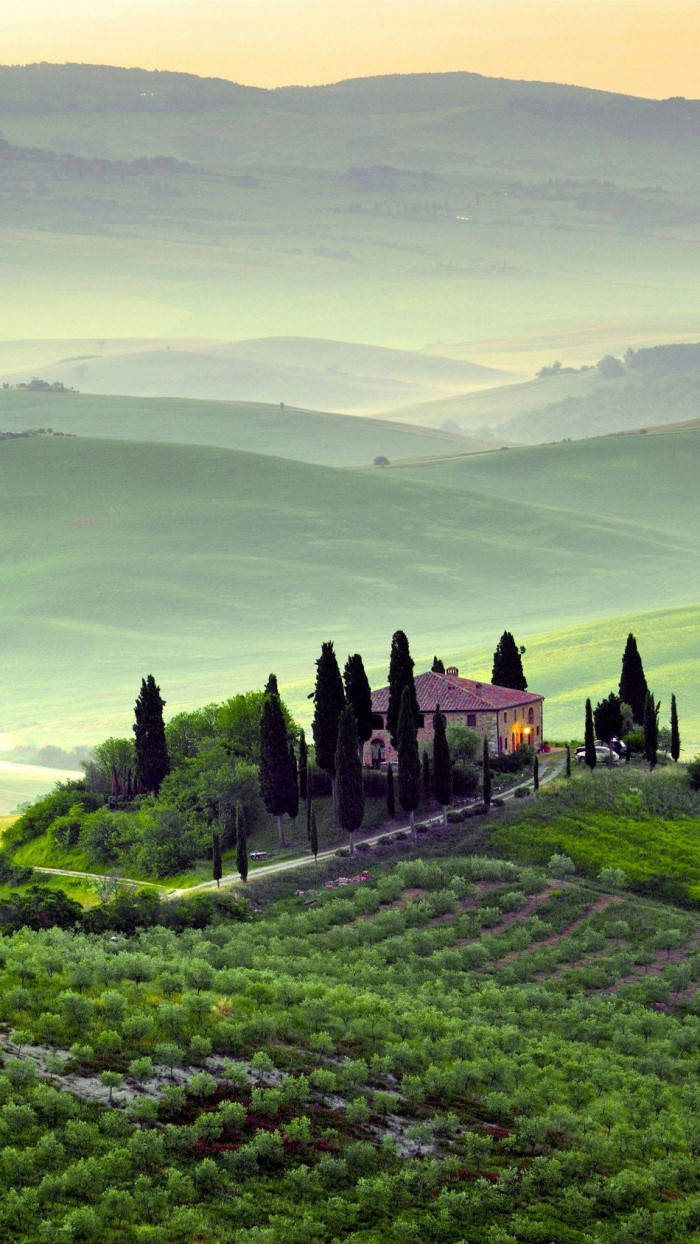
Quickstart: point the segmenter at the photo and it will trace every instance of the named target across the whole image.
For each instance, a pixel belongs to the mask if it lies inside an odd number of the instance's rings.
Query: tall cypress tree
[[[219,888],[220,880],[222,876],[222,860],[220,836],[217,832],[214,832],[213,837],[212,868],[212,875],[217,884],[217,889]]]
[[[533,787],[534,791],[539,791],[539,758],[537,754],[535,754],[533,764]]]
[[[482,798],[487,811],[491,807],[492,793],[492,783],[490,763],[490,756],[488,744],[488,739],[484,736],[483,743],[483,759],[482,782]]]
[[[351,705],[347,705],[340,714],[335,761],[337,788],[338,818],[341,826],[350,836],[350,853],[354,852],[352,834],[361,827],[364,811],[364,800],[361,763],[359,758],[357,732],[354,713]]]
[[[299,779],[296,755],[293,744],[290,740],[289,747],[289,778],[288,801],[286,811],[292,822],[295,822],[298,814],[299,806]]]
[[[658,716],[660,704],[654,699],[653,695],[649,690],[646,695],[643,722],[645,755],[651,771],[656,766],[658,746]]]
[[[312,807],[311,784],[311,776],[310,767],[307,766],[305,803],[306,813],[306,825],[307,837],[310,841],[311,835],[311,819]]]
[[[265,806],[269,813],[277,818],[280,847],[286,846],[282,821],[283,814],[288,811],[292,800],[292,773],[290,761],[290,747],[279,695],[273,692],[266,695],[263,701],[260,725],[260,761],[259,776],[261,793]]]
[[[395,817],[395,792],[393,767],[390,761],[386,770],[387,783],[387,789],[386,796],[388,817],[393,820]]]
[[[570,778],[571,776],[571,750],[569,744],[566,745],[565,777]]]
[[[244,813],[242,808],[238,804],[237,813],[237,847],[236,862],[239,873],[243,882],[247,882],[248,872],[247,832]]]
[[[431,668],[431,672],[443,674],[445,673],[445,667],[443,661],[436,656],[435,654]]]
[[[421,760],[422,766],[422,775],[423,797],[426,801],[431,798],[432,790],[430,759],[428,751],[424,748],[422,752],[422,756]]]
[[[309,836],[310,848],[316,862],[317,862],[318,852],[318,834],[315,810],[314,810],[312,806],[310,816],[310,825]]]
[[[135,737],[136,771],[138,786],[141,791],[157,795],[163,780],[170,770],[163,717],[163,709],[165,702],[160,695],[160,689],[156,684],[152,674],[146,678],[142,680],[140,692],[135,704],[135,722],[133,728]]]
[[[364,744],[370,739],[372,732],[372,703],[371,690],[360,654],[349,655],[345,665],[343,675],[346,699],[348,703],[352,708],[355,716],[358,739],[358,748],[361,761],[363,756]]]
[[[492,685],[523,691],[527,690],[527,681],[524,675],[522,663],[522,655],[525,651],[524,647],[518,648],[511,632],[504,630],[493,656]]]
[[[266,695],[272,694],[279,695],[278,683],[277,678],[275,673],[270,673],[263,693]]]
[[[443,823],[447,826],[447,809],[452,797],[452,768],[450,754],[446,736],[446,721],[438,703],[433,719],[433,782],[435,797],[443,812]]]
[[[403,810],[409,814],[412,837],[416,840],[415,819],[414,814],[420,800],[420,784],[421,768],[417,738],[415,714],[413,708],[410,685],[405,685],[403,690],[397,727],[398,783],[399,801]]]
[[[595,738],[591,700],[587,698],[585,708],[585,724],[584,735],[585,755],[584,759],[586,764],[592,771],[595,767],[597,762],[597,758],[595,746]]]
[[[629,632],[623,654],[619,690],[620,700],[630,705],[635,723],[639,725],[643,725],[645,704],[648,687],[637,645],[635,636]]]
[[[678,762],[680,751],[680,741],[679,728],[676,699],[675,694],[672,694],[671,699],[670,721],[671,735],[670,751],[674,762]]]
[[[389,685],[389,699],[386,722],[392,746],[398,749],[398,724],[403,692],[407,686],[409,690],[409,705],[415,721],[418,715],[418,705],[413,674],[414,662],[410,654],[407,637],[403,631],[396,631],[392,638],[388,679]]]
[[[345,696],[341,677],[332,641],[322,643],[321,654],[316,663],[317,669],[314,696],[313,734],[315,746],[316,762],[320,768],[329,773],[332,785],[332,796],[334,813],[337,818],[337,802],[335,760],[340,715],[345,707]]]
[[[299,738],[298,771],[298,777],[299,795],[301,800],[306,801],[307,797],[308,769],[308,748],[306,742],[304,730],[301,728]]]

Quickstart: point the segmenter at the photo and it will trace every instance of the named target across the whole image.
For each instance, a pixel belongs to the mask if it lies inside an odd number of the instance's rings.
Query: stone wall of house
[[[467,712],[445,712],[448,726],[458,723],[463,724],[483,737],[487,737],[491,754],[516,750],[520,742],[527,742],[539,750],[543,742],[542,723],[542,701],[515,708],[475,712],[476,725],[469,725]],[[384,760],[396,764],[397,753],[390,743],[388,731],[384,729],[375,729],[369,742],[364,745],[363,763],[369,767],[372,762],[371,740],[381,739],[384,744]],[[417,730],[419,751],[431,751],[433,738],[432,714],[425,714],[425,724]],[[532,709],[532,721],[529,715]]]

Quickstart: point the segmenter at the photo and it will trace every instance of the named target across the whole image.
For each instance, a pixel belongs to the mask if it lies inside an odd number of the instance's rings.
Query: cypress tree
[[[392,746],[398,749],[398,724],[404,688],[409,687],[409,705],[415,721],[418,715],[418,706],[413,673],[414,663],[410,655],[407,637],[403,631],[396,631],[392,638],[388,679],[389,685],[389,699],[386,722]]]
[[[425,800],[429,800],[432,792],[431,781],[430,758],[427,749],[423,749],[422,754],[422,774],[423,796]]]
[[[620,698],[612,691],[606,698],[598,703],[593,711],[595,729],[597,738],[607,743],[613,738],[621,736],[623,731],[623,718]]]
[[[220,880],[222,876],[222,861],[220,837],[218,833],[214,831],[213,838],[213,878],[217,884],[217,889],[219,888]]]
[[[246,882],[248,877],[248,863],[247,834],[246,830],[245,817],[242,809],[239,804],[237,811],[237,847],[236,862],[238,871],[243,882]]]
[[[160,695],[160,689],[156,684],[152,674],[142,680],[140,692],[135,704],[135,722],[133,728],[135,737],[136,771],[138,786],[141,791],[157,795],[163,780],[169,771],[169,762],[163,718],[163,709],[165,702]]]
[[[338,820],[341,826],[350,836],[350,853],[354,852],[352,834],[361,827],[364,811],[364,798],[362,778],[362,767],[359,759],[357,733],[354,713],[351,706],[347,705],[340,714],[335,762],[337,786]]]
[[[674,762],[678,762],[680,751],[680,740],[676,698],[674,693],[671,697],[670,721],[671,737],[670,751]]]
[[[265,696],[266,695],[274,694],[279,696],[279,692],[277,678],[275,673],[271,673],[268,678],[264,691]]]
[[[286,810],[288,815],[294,824],[298,815],[299,805],[299,777],[295,750],[292,742],[289,743],[289,776],[288,799]]]
[[[492,684],[512,689],[523,691],[527,690],[527,681],[524,675],[522,663],[522,655],[525,651],[525,647],[518,648],[511,632],[504,631],[499,641],[493,657]]]
[[[414,713],[410,686],[405,684],[402,695],[397,730],[398,774],[398,785],[399,801],[403,810],[409,814],[411,831],[414,841],[416,838],[414,814],[420,800],[420,781],[421,769]]]
[[[433,780],[435,797],[443,811],[443,823],[447,826],[447,809],[452,797],[452,768],[450,754],[446,736],[446,720],[438,704],[433,719]]]
[[[301,729],[299,739],[298,774],[298,783],[300,800],[306,801],[307,797],[308,770],[308,748],[306,742],[304,730]]]
[[[315,811],[312,806],[310,816],[310,830],[309,834],[310,848],[316,862],[317,862],[318,852],[318,835],[316,817]]]
[[[322,643],[321,654],[316,663],[317,669],[314,696],[314,705],[313,734],[315,746],[316,762],[320,768],[329,773],[332,785],[332,796],[334,815],[337,820],[337,807],[335,761],[340,716],[345,706],[345,695],[332,641]]]
[[[571,749],[568,743],[566,746],[566,754],[565,775],[567,778],[571,778]]]
[[[443,661],[436,656],[434,656],[433,661],[431,668],[431,672],[443,674],[445,673],[445,667]]]
[[[388,818],[395,819],[395,793],[393,767],[390,761],[386,770],[387,783],[387,790],[386,794],[387,810]]]
[[[282,822],[282,817],[292,803],[292,774],[290,760],[290,749],[285,721],[278,694],[273,692],[266,695],[263,702],[260,726],[260,762],[259,775],[261,795],[267,811],[277,818],[280,847],[286,846]]]
[[[306,825],[307,837],[310,841],[311,833],[311,814],[312,810],[311,787],[311,774],[310,767],[307,765],[306,778],[306,793],[305,797],[306,819]]]
[[[490,808],[492,796],[492,785],[488,739],[484,736],[483,743],[483,764],[482,787],[482,796],[483,802],[487,810]]]
[[[619,691],[620,700],[630,705],[635,723],[639,725],[643,725],[645,704],[648,688],[635,636],[629,632],[622,660],[622,664]]]
[[[651,771],[656,766],[658,745],[658,724],[659,702],[656,702],[652,693],[648,691],[646,696],[643,722],[645,755]]]
[[[363,757],[364,745],[371,738],[372,730],[372,703],[371,690],[360,654],[348,655],[344,669],[343,678],[347,703],[352,707],[355,717],[358,740],[358,748],[361,762]]]
[[[533,787],[534,791],[539,791],[539,759],[537,754],[535,754],[533,764]]]
[[[591,701],[587,698],[585,708],[585,727],[584,734],[585,756],[585,762],[591,771],[595,768],[597,762],[597,758],[595,746],[595,737]]]

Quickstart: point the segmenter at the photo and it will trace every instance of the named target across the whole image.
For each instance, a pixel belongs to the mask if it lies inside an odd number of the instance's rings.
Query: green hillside
[[[347,471],[220,449],[62,438],[17,439],[4,442],[0,463],[0,548],[5,570],[3,590],[5,667],[4,730],[34,742],[87,742],[128,726],[135,690],[144,672],[156,672],[171,712],[256,685],[274,668],[306,718],[314,661],[321,639],[335,637],[339,653],[361,649],[375,676],[385,668],[390,634],[404,626],[419,660],[473,646],[488,654],[505,624],[523,637],[609,618],[689,605],[697,601],[694,481],[697,432],[680,431],[651,437],[626,437],[505,452],[401,470]],[[561,686],[553,674],[545,689],[563,702],[548,724],[558,733],[579,731],[579,712],[572,700],[590,670],[604,689],[616,679],[617,622],[611,632],[610,670],[590,660],[576,661],[575,637],[560,657]],[[692,655],[687,633],[677,654],[661,622],[645,661],[666,670],[660,684],[682,693],[679,676]],[[684,705],[685,741],[699,737],[697,699]],[[664,497],[649,524],[649,496]]]
[[[7,298],[4,333],[7,337],[71,336],[168,336],[234,338],[300,335],[410,347],[518,333],[619,323],[631,317],[658,330],[698,311],[698,272],[686,259],[698,220],[698,103],[643,100],[547,84],[506,82],[462,74],[372,79],[320,88],[264,92],[189,77],[80,66],[36,66],[0,71],[3,145],[3,217],[0,244],[14,259],[1,267]]]
[[[488,442],[449,433],[370,418],[311,412],[292,408],[252,403],[183,400],[175,398],[130,398],[71,393],[8,390],[0,392],[0,433],[45,428],[74,435],[136,441],[160,441],[241,450],[327,465],[370,466],[379,455],[395,460],[464,452],[478,452],[488,448]]]

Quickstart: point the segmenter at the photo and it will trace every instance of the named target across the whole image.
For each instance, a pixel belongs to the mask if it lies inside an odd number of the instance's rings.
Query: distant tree
[[[518,647],[511,632],[504,630],[494,653],[491,684],[521,691],[527,690],[527,681],[524,675],[522,663],[522,656],[526,651],[523,646]]]
[[[387,792],[386,796],[387,806],[387,813],[390,819],[395,819],[395,793],[393,767],[391,761],[387,766],[386,776],[387,778]]]
[[[571,776],[571,749],[568,743],[566,749],[565,776],[570,779]]]
[[[86,779],[90,788],[109,795],[112,800],[130,800],[133,796],[136,784],[136,755],[134,739],[110,737],[93,749],[90,760],[85,763]]]
[[[622,709],[622,700],[613,691],[608,696],[597,704],[593,711],[596,737],[604,742],[609,743],[611,739],[622,737],[624,727]]]
[[[601,358],[597,364],[597,369],[600,375],[605,378],[617,378],[625,374],[625,369],[623,363],[616,357],[609,354]]]
[[[241,879],[245,883],[248,877],[248,864],[247,833],[244,810],[239,806],[237,813],[237,841],[236,864]]]
[[[440,674],[445,674],[445,669],[444,664],[441,659],[434,655],[433,662],[431,668],[431,672],[439,673]]]
[[[396,631],[392,637],[388,680],[389,684],[389,699],[386,722],[392,746],[397,747],[399,713],[404,689],[409,688],[409,705],[415,721],[418,715],[418,708],[413,671],[414,662],[410,654],[408,641],[404,631]]]
[[[334,815],[337,819],[337,806],[335,760],[340,716],[345,706],[345,694],[332,641],[323,642],[320,656],[316,662],[317,669],[314,696],[314,707],[313,730],[316,762],[320,768],[329,773],[331,780]]]
[[[389,460],[385,455],[379,455],[374,458],[374,465],[376,466],[385,467],[391,464]]]
[[[305,801],[307,838],[310,840],[311,828],[311,815],[312,807],[311,784],[311,773],[310,766],[307,766],[306,779],[306,790]]]
[[[596,767],[597,759],[595,744],[595,736],[591,703],[590,699],[587,698],[585,708],[585,727],[584,731],[585,761],[586,765],[592,770]]]
[[[670,722],[671,735],[670,748],[671,755],[674,761],[677,762],[680,754],[680,741],[677,707],[675,694],[672,694],[671,699]]]
[[[310,848],[316,862],[318,857],[318,834],[315,810],[314,810],[312,806],[310,816],[310,829],[309,836]]]
[[[538,792],[539,789],[539,758],[537,754],[535,754],[533,762],[533,789]]]
[[[260,762],[259,775],[261,796],[268,812],[277,818],[280,847],[286,846],[282,821],[282,816],[287,812],[292,800],[292,773],[290,761],[290,749],[286,725],[278,693],[270,692],[264,697],[260,722]]]
[[[414,813],[420,801],[420,781],[421,769],[417,739],[416,720],[412,701],[410,684],[406,684],[403,689],[397,728],[398,780],[399,801],[403,810],[408,813],[412,836],[416,838]]]
[[[646,697],[643,722],[644,738],[644,752],[651,771],[657,764],[658,739],[659,735],[658,718],[660,704],[654,698],[653,694],[648,690]]]
[[[484,736],[483,743],[483,762],[482,785],[482,796],[483,802],[487,810],[490,808],[492,796],[492,784],[490,764],[490,757],[488,743],[488,739]]]
[[[435,797],[443,812],[443,823],[447,825],[447,809],[452,797],[452,763],[446,733],[446,721],[438,703],[433,719],[433,781]]]
[[[160,689],[156,684],[152,674],[146,678],[142,680],[140,692],[135,705],[135,722],[133,728],[135,737],[136,775],[138,786],[141,791],[157,795],[163,780],[170,770],[163,718],[163,709],[165,702],[160,695]]]
[[[632,710],[634,723],[638,725],[643,725],[645,703],[648,687],[637,645],[635,636],[629,632],[622,660],[622,664],[619,691],[620,700],[630,705]]]
[[[308,773],[308,749],[305,737],[305,733],[303,729],[299,733],[298,777],[299,795],[301,800],[306,801],[307,795]]]
[[[358,740],[358,748],[361,761],[365,743],[370,739],[372,732],[372,700],[371,691],[361,656],[357,654],[349,655],[344,668],[343,677],[346,700],[353,710],[355,717]]]
[[[423,749],[421,758],[422,774],[423,798],[429,800],[432,793],[430,758],[427,749]]]
[[[299,808],[299,778],[296,754],[292,741],[289,744],[289,784],[288,801],[286,810],[289,817],[292,822],[296,822]]]
[[[359,758],[357,732],[354,712],[351,705],[347,705],[342,711],[339,720],[335,764],[337,787],[338,819],[341,826],[350,836],[350,850],[352,855],[354,849],[352,834],[361,827],[364,811],[364,800],[361,763]]]
[[[213,837],[212,870],[213,879],[216,881],[218,890],[223,871],[222,868],[222,858],[220,836],[217,832],[214,832]]]

